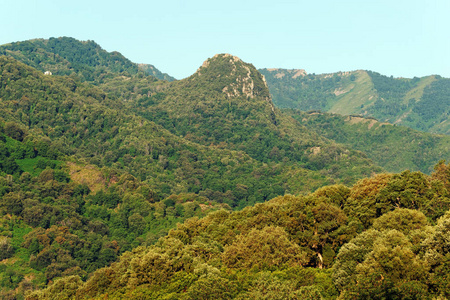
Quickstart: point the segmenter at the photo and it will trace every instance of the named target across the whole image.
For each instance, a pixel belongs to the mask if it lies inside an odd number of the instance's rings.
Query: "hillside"
[[[68,38],[20,42],[20,46],[29,45],[33,51],[15,50],[0,58],[0,298],[12,299],[91,298],[129,299],[134,298],[188,299],[192,298],[237,299],[283,298],[304,299],[367,298],[366,286],[381,298],[394,298],[411,290],[418,291],[419,295],[447,297],[447,246],[439,239],[446,233],[449,205],[449,167],[442,159],[449,157],[448,138],[359,118],[279,109],[274,105],[264,76],[250,64],[228,54],[219,54],[206,60],[194,75],[179,81],[160,80],[138,68],[153,68],[132,63],[118,53],[108,53],[93,42],[81,42]],[[381,245],[419,271],[399,266],[400,278],[383,264],[385,256],[376,245]],[[407,167],[423,170],[431,175],[410,171],[383,175],[384,170],[402,170]],[[52,66],[54,75],[45,75],[43,69]],[[45,50],[52,42],[56,53]],[[379,285],[379,274],[388,280]],[[417,88],[408,98],[420,94]],[[297,79],[305,73],[296,71]]]
[[[47,139],[55,147],[54,152],[61,156],[74,156],[101,167],[106,166],[124,170],[143,180],[147,180],[159,194],[167,196],[172,193],[191,192],[199,193],[201,191],[223,198],[233,206],[244,205],[246,201],[263,201],[269,197],[281,194],[288,190],[296,193],[316,188],[331,180],[328,175],[301,168],[291,164],[285,165],[274,163],[265,164],[254,159],[242,151],[233,151],[212,145],[200,145],[173,134],[154,123],[129,113],[122,102],[109,99],[103,91],[93,86],[75,81],[68,77],[46,76],[11,59],[2,58],[0,63],[2,72],[2,85],[0,89],[1,107],[3,122],[12,122],[24,131],[28,132],[30,139],[36,136]],[[288,184],[283,181],[289,172],[299,173],[298,183]],[[234,192],[237,184],[245,185],[245,194]],[[274,185],[264,184],[270,177],[273,181]],[[348,173],[350,181],[358,175]],[[248,176],[248,169],[254,175]]]
[[[207,60],[196,73],[185,79],[161,86],[156,85],[151,89],[145,89],[144,93],[136,91],[133,99],[127,103],[138,114],[161,125],[174,134],[196,143],[244,152],[257,161],[304,168],[322,173],[336,180],[351,180],[352,175],[346,171],[348,165],[354,166],[354,176],[360,172],[365,175],[373,165],[361,153],[353,151],[321,137],[274,107],[266,84],[260,73],[250,64],[228,54],[221,54]]]
[[[260,72],[265,76],[273,97],[275,105],[285,108],[297,108],[304,111],[317,110],[345,115],[355,114],[375,118],[382,122],[407,126],[414,129],[433,133],[450,134],[449,112],[450,96],[450,79],[434,76],[410,79],[388,77],[375,72],[361,70],[350,72],[341,72],[329,74],[307,74],[304,70],[299,73],[295,70],[275,69],[261,69]]]
[[[171,81],[175,81],[176,79],[173,77],[165,73],[163,73],[160,71],[154,66],[150,64],[138,64],[139,71],[140,70],[141,70],[147,75],[149,75],[161,80]]]
[[[167,74],[161,72],[152,65],[144,64],[139,65],[130,61],[121,54],[115,51],[110,53],[106,51],[93,41],[79,41],[75,39],[67,37],[59,37],[61,38],[38,39],[8,44],[0,46],[0,55],[5,55],[11,57],[43,72],[48,71],[55,75],[66,75],[75,74],[79,76],[82,81],[98,82],[109,73],[120,74],[118,73],[137,74],[141,69],[145,74],[150,75],[162,80],[171,81],[175,79]]]
[[[351,149],[361,149],[350,144],[340,145],[341,140],[326,133],[312,131],[276,108],[272,102],[270,94],[280,94],[276,88],[267,89],[267,84],[254,67],[228,55],[218,55],[206,61],[199,71],[184,80],[168,83],[142,73],[143,68],[167,79],[171,80],[150,65],[134,64],[118,53],[108,53],[93,41],[83,42],[70,38],[52,38],[48,40],[33,40],[2,46],[3,51],[43,70],[47,66],[52,66],[56,73],[62,70],[73,77],[75,72],[79,77],[71,79],[82,81],[86,79],[83,72],[92,76],[91,81],[116,104],[125,103],[131,114],[136,114],[160,125],[177,136],[206,146],[215,145],[225,149],[243,151],[257,161],[265,163],[271,162],[286,163],[286,159],[299,164],[303,168],[321,172],[321,177],[327,181],[338,181],[345,177],[343,182],[350,183],[356,179],[358,171],[343,175],[345,163],[341,154],[353,151],[352,156],[362,156]],[[266,72],[267,81],[291,80],[291,84],[301,82],[303,87],[304,111],[319,108],[345,114],[352,114],[366,104],[374,108],[377,99],[374,95],[374,82],[387,96],[404,95],[408,100],[426,94],[423,89],[432,82],[428,78],[417,83],[414,88],[406,94],[399,90],[388,92],[389,84],[384,82],[384,77],[375,73],[362,71],[325,75],[307,75],[304,70],[289,70],[275,69]],[[391,166],[388,170],[399,171],[407,168],[429,172],[440,157],[433,154],[431,158],[415,165],[410,158],[397,161],[395,169]],[[445,158],[448,151],[445,147],[433,152],[440,153]],[[286,100],[285,107],[295,106],[291,100]],[[376,164],[385,166],[382,157]],[[332,158],[341,156],[341,162]],[[445,121],[438,125],[445,128]],[[371,155],[372,160],[381,158]],[[274,103],[280,105],[275,96]],[[396,81],[387,78],[387,82]],[[363,176],[369,174],[366,169]],[[355,159],[362,162],[364,158]]]
[[[122,255],[118,262],[94,272],[85,282],[77,275],[63,277],[44,289],[29,295],[28,299],[49,299],[56,296],[74,299],[125,299],[138,298],[161,299],[414,299],[443,299],[450,296],[448,283],[450,254],[447,237],[450,231],[449,165],[440,163],[432,177],[416,172],[405,171],[399,174],[382,174],[362,180],[352,187],[330,186],[303,197],[283,196],[238,212],[216,211],[201,219],[193,218],[178,226],[153,246],[137,248]]]
[[[297,194],[326,184],[331,179],[314,171],[272,163],[264,164],[253,159],[241,151],[234,151],[196,144],[174,135],[154,123],[127,112],[121,101],[112,100],[100,89],[89,84],[76,81],[69,77],[48,76],[11,58],[0,57],[0,197],[2,260],[6,259],[0,269],[1,297],[39,286],[59,276],[76,274],[82,276],[114,261],[119,254],[140,245],[149,245],[184,219],[223,207],[230,209],[264,201],[291,190]]]
[[[434,167],[441,159],[449,157],[450,151],[450,136],[425,133],[402,126],[393,125],[389,123],[382,123],[372,118],[365,118],[353,115],[349,116],[343,116],[336,114],[313,112],[308,113],[297,110],[292,110],[286,109],[285,112],[289,114],[307,128],[314,130],[320,135],[350,148],[364,152],[371,159],[386,170],[390,172],[400,172],[405,169],[416,170],[430,174]]]
[[[0,161],[2,245],[5,260],[0,269],[0,283],[3,297],[35,288],[59,276],[76,275],[86,278],[87,274],[114,261],[122,252],[140,245],[149,245],[179,222],[187,218],[221,208],[237,209],[287,193],[302,194],[333,182],[351,183],[364,176],[381,170],[361,154],[335,145],[334,152],[315,153],[317,141],[305,141],[306,153],[301,153],[306,162],[282,159],[282,147],[278,153],[273,145],[271,149],[273,160],[269,157],[259,160],[244,152],[259,142],[244,136],[250,143],[241,149],[237,146],[227,147],[223,144],[189,140],[133,113],[129,106],[134,106],[134,99],[142,100],[140,93],[118,93],[122,87],[130,82],[147,89],[161,89],[168,91],[175,84],[140,75],[112,77],[97,87],[72,76],[46,75],[11,58],[1,56],[0,61]],[[268,98],[255,99],[252,121],[262,130],[273,123],[272,116],[278,117],[281,124],[286,116],[276,115]],[[234,116],[228,120],[234,126],[251,126]],[[296,131],[287,127],[282,134]],[[245,110],[247,104],[243,101],[240,108]],[[261,138],[268,142],[277,142],[273,139]],[[246,100],[238,95],[237,101]],[[266,89],[259,92],[268,95]],[[206,83],[204,89],[211,89]],[[302,136],[312,136],[306,132]]]
[[[101,168],[81,162],[69,161],[54,151],[55,144],[45,139],[38,139],[19,129],[16,123],[8,122],[0,128],[0,299],[22,299],[25,291],[38,288],[60,276],[77,275],[86,278],[88,274],[115,261],[120,254],[141,245],[151,245],[177,223],[194,216],[203,216],[210,211],[230,207],[192,193],[186,193],[162,199],[152,189],[149,185],[122,170],[106,167]]]

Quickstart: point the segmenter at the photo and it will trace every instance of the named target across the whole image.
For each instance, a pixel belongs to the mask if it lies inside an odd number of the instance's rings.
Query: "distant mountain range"
[[[375,118],[382,122],[407,126],[413,129],[435,133],[450,134],[450,79],[434,75],[420,78],[416,77],[412,79],[388,77],[375,72],[362,70],[318,75],[308,74],[303,70],[269,69],[261,69],[260,72],[266,77],[275,105],[285,108],[296,108],[304,111],[317,110],[345,115],[358,115]]]
[[[344,115],[357,115],[375,118],[381,122],[402,125],[418,130],[434,133],[450,134],[450,80],[436,75],[412,79],[388,77],[375,72],[363,70],[325,74],[309,74],[303,69],[260,69],[267,82],[274,105],[281,108],[295,108],[305,111],[316,110]],[[160,71],[152,65],[133,63],[118,52],[107,52],[93,41],[81,41],[68,37],[39,39],[13,43],[0,46],[0,54],[12,57],[43,72],[48,71],[55,75],[65,75],[76,74],[82,81],[101,82],[105,77],[124,72],[131,75],[135,75],[141,72],[161,80],[174,81],[173,77]]]

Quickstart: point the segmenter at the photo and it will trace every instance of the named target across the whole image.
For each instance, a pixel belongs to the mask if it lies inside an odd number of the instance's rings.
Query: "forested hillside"
[[[189,78],[166,85],[161,91],[145,89],[146,95],[135,91],[135,100],[128,102],[136,113],[159,124],[176,135],[203,145],[215,145],[220,148],[230,149],[244,152],[257,161],[265,163],[300,166],[307,169],[320,171],[337,180],[353,175],[341,173],[349,163],[354,167],[353,172],[367,174],[371,164],[363,155],[323,138],[300,124],[274,107],[269,92],[263,78],[252,65],[242,62],[239,58],[223,53],[207,60],[199,70]],[[327,172],[332,168],[336,172]]]
[[[193,218],[178,226],[153,246],[137,248],[122,255],[118,262],[94,272],[85,283],[78,275],[63,277],[43,290],[31,294],[27,299],[49,299],[56,296],[74,299],[123,299],[140,298],[163,299],[406,299],[444,299],[450,296],[448,279],[450,255],[448,236],[450,231],[449,165],[440,162],[432,176],[406,171],[399,174],[381,174],[363,180],[350,188],[340,185],[326,187],[306,196],[282,196],[238,212],[216,211],[201,219]]]
[[[108,53],[93,41],[82,42],[71,38],[46,39],[0,45],[0,87],[0,298],[9,299],[234,299],[423,299],[449,296],[448,291],[450,176],[448,136],[428,134],[363,118],[277,108],[263,75],[250,64],[228,54],[219,54],[206,60],[196,73],[186,79],[175,81],[152,66],[135,64],[116,52]],[[423,98],[433,101],[424,78],[383,94],[386,99],[417,96],[423,86]],[[329,105],[333,98],[326,93],[333,86],[311,77],[311,94],[304,95],[313,109],[313,90]],[[363,77],[349,73],[333,77],[333,83],[341,81],[343,87]],[[436,95],[445,98],[445,81],[435,77],[432,84],[444,83]],[[306,78],[303,72],[289,72],[292,79]],[[378,76],[365,72],[365,80]]]
[[[315,112],[304,112],[297,110],[292,110],[286,109],[285,112],[289,114],[307,128],[314,130],[320,135],[352,148],[363,152],[375,162],[390,172],[400,172],[405,169],[414,170],[418,170],[429,174],[433,171],[433,166],[439,162],[442,158],[448,158],[450,149],[450,136],[446,135],[438,135],[417,131],[404,126],[398,126],[387,123],[382,123],[372,118],[365,118],[353,115],[349,116],[345,116],[334,114]]]
[[[275,105],[285,108],[297,108],[304,111],[317,110],[345,115],[356,114],[375,118],[382,122],[407,126],[413,129],[434,133],[450,134],[450,122],[448,117],[450,112],[450,80],[436,75],[412,79],[388,77],[375,72],[362,70],[319,75],[309,74],[302,70],[265,69],[259,71],[266,77]]]
[[[2,242],[4,262],[1,266],[0,281],[3,297],[16,297],[64,275],[77,275],[86,280],[88,273],[114,261],[122,252],[140,245],[151,245],[178,222],[196,215],[202,216],[211,210],[240,208],[290,192],[295,194],[303,193],[333,182],[349,182],[381,169],[373,165],[361,153],[345,150],[350,157],[339,160],[332,174],[329,169],[316,170],[301,161],[290,160],[260,161],[238,149],[234,150],[220,145],[202,145],[173,134],[153,122],[133,114],[128,106],[133,106],[133,96],[127,101],[117,88],[111,90],[111,96],[100,88],[80,81],[78,77],[48,76],[11,58],[0,57],[1,154],[0,159]],[[130,77],[130,82],[146,83],[148,88],[159,88],[156,79],[139,75]],[[305,158],[314,158],[314,153],[307,148]],[[345,169],[350,163],[356,169]],[[169,84],[163,81],[161,89]],[[109,83],[116,82],[111,77]]]
[[[126,113],[128,104],[120,98],[109,98],[104,91],[94,86],[79,82],[69,77],[46,76],[11,59],[3,58],[1,64],[3,86],[0,93],[4,121],[13,122],[24,131],[29,132],[29,140],[36,136],[45,137],[52,145],[53,151],[62,155],[74,156],[101,167],[106,166],[125,170],[142,180],[146,180],[161,195],[167,196],[172,193],[209,191],[222,194],[233,193],[237,184],[244,185],[247,192],[237,197],[224,197],[233,206],[245,206],[247,201],[254,202],[264,201],[287,191],[296,193],[316,188],[327,182],[350,182],[381,169],[376,167],[360,153],[335,146],[330,152],[318,151],[314,152],[314,147],[324,145],[313,139],[298,141],[303,144],[296,157],[291,154],[291,158],[283,159],[283,148],[268,144],[279,142],[274,136],[269,136],[249,135],[245,132],[243,139],[249,140],[249,147],[270,147],[264,160],[256,156],[257,152],[235,146],[229,147],[220,145],[221,140],[203,145],[179,136],[177,130],[172,133],[156,125],[152,120],[163,123],[171,119],[162,117],[146,120],[130,112]],[[205,126],[205,130],[214,130],[218,132],[224,128],[214,124]],[[255,116],[269,119],[272,115],[264,116],[264,112],[255,111]],[[335,165],[334,173],[324,167],[327,165]],[[271,180],[273,184],[267,184],[261,177]],[[352,171],[347,169],[349,163],[353,167]],[[262,138],[267,144],[259,145]],[[294,175],[295,180],[285,180]],[[176,180],[176,185],[171,184],[172,180]],[[293,147],[286,142],[286,147]],[[249,177],[249,171],[254,175]],[[247,122],[248,129],[252,130]],[[275,158],[269,159],[272,154]]]
[[[108,52],[104,50],[97,44],[93,41],[79,41],[75,39],[67,37],[59,37],[61,38],[38,39],[8,44],[0,46],[0,55],[6,55],[11,57],[43,72],[48,71],[55,75],[64,75],[77,74],[82,81],[100,82],[102,78],[112,73],[137,74],[141,69],[146,75],[151,75],[159,79],[171,81],[175,79],[167,74],[161,72],[152,65],[144,64],[139,65],[130,61],[118,52]]]

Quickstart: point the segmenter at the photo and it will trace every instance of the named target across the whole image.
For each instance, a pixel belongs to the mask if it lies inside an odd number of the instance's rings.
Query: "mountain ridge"
[[[238,58],[229,54],[218,54],[206,60],[200,68],[191,76],[185,79],[170,83],[155,101],[131,101],[130,104],[136,112],[150,120],[154,120],[173,133],[184,137],[190,140],[204,145],[215,144],[235,150],[243,150],[253,158],[261,162],[282,161],[284,155],[286,160],[304,167],[325,172],[325,164],[343,164],[346,159],[341,153],[350,153],[356,160],[365,159],[361,153],[354,152],[331,141],[326,141],[274,107],[268,88],[263,76],[259,73],[253,65],[244,62]],[[328,149],[334,153],[327,157]],[[315,152],[311,149],[323,149]]]
[[[402,125],[418,130],[446,134],[450,133],[449,107],[450,97],[448,92],[450,85],[450,79],[444,78],[437,75],[432,75],[413,79],[387,77],[376,72],[361,70],[323,74],[305,74],[295,78],[286,75],[291,74],[290,70],[280,69],[260,69],[267,79],[275,104],[283,108],[297,108],[304,111],[315,110],[346,115],[357,114],[370,117],[374,117],[383,122]]]
[[[138,64],[132,62],[117,51],[108,52],[95,42],[91,40],[81,41],[68,37],[52,38],[46,39],[37,39],[0,45],[0,55],[5,55],[10,56],[31,66],[43,72],[47,71],[57,75],[69,75],[74,73],[81,77],[83,80],[94,81],[101,73],[108,72],[118,73],[125,72],[132,74],[137,74],[140,70],[159,79],[171,81],[176,80],[167,74],[161,72],[152,65]]]

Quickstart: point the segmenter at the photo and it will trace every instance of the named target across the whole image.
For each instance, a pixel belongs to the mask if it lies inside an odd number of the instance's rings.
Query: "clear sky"
[[[230,53],[260,68],[303,68],[309,73],[324,73],[365,69],[396,77],[410,77],[437,74],[450,78],[450,0],[314,0],[302,1],[265,0],[251,1],[241,0],[221,1],[171,0],[147,1],[141,0],[109,1],[83,0],[72,1],[50,0],[0,0],[0,44],[36,38],[67,36],[82,40],[93,40],[108,51],[119,51],[133,62],[153,64],[160,70],[180,79],[189,76],[208,58],[217,53]]]

